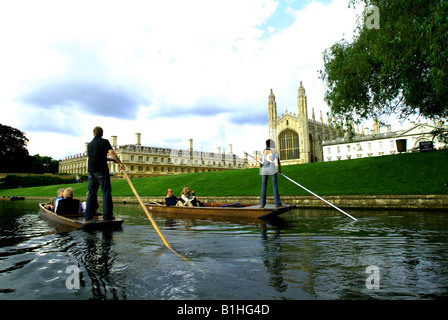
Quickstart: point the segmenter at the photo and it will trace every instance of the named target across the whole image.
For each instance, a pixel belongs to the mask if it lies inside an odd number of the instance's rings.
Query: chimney
[[[228,152],[227,153],[231,155],[233,154],[232,149],[232,144],[228,144]]]
[[[221,147],[217,147],[216,149],[216,153],[220,154],[221,152]]]
[[[85,143],[85,152],[89,151],[88,150],[88,144],[90,143],[86,142]]]
[[[117,136],[111,136],[111,144],[113,148],[116,148],[117,146]]]
[[[135,136],[135,145],[140,146],[141,146],[141,133],[136,133]]]
[[[380,133],[380,126],[376,117],[374,118],[373,131],[375,132],[372,132],[376,134]]]
[[[193,151],[193,139],[190,139],[188,140],[189,144],[189,150],[190,152]]]

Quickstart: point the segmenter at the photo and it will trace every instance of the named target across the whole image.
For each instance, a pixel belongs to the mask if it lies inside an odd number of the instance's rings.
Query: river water
[[[266,222],[246,219],[223,220],[183,218],[167,219],[162,216],[154,216],[164,236],[174,249],[189,261],[184,260],[164,247],[160,239],[138,205],[115,204],[115,215],[126,220],[121,230],[109,232],[102,231],[64,230],[40,217],[37,201],[0,201],[0,300],[25,299],[52,299],[83,300],[87,299],[168,300],[237,300],[323,299],[328,300],[389,299],[439,299],[448,297],[448,212],[367,211],[347,210],[359,221],[354,221],[334,210],[295,210],[283,215],[278,220]]]

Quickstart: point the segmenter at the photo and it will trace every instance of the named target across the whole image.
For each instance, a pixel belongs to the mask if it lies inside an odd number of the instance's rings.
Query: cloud
[[[67,135],[74,137],[79,137],[83,135],[82,129],[83,127],[81,118],[77,112],[76,115],[69,113],[64,114],[63,109],[57,110],[41,110],[26,108],[23,111],[28,115],[25,117],[21,117],[18,123],[20,128],[28,133],[29,132],[40,132],[53,133]],[[53,144],[51,142],[57,143],[57,141],[53,139],[47,139],[47,143]]]
[[[54,83],[50,82],[38,87],[32,92],[21,97],[22,102],[33,105],[39,108],[53,110],[61,107],[69,113],[76,109],[84,113],[109,117],[115,117],[123,119],[135,119],[137,113],[141,104],[146,103],[143,99],[119,87],[115,88],[106,86],[92,82],[72,82],[69,81],[61,83]]]

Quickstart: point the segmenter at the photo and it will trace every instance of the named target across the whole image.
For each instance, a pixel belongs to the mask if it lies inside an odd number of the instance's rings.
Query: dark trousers
[[[271,177],[273,190],[274,195],[275,205],[280,206],[281,202],[278,190],[277,179],[277,173],[270,175],[262,175],[262,186],[260,198],[260,206],[265,206],[266,202],[266,198],[267,184],[268,178]]]
[[[89,173],[88,180],[88,194],[86,204],[85,219],[88,220],[92,219],[95,213],[95,203],[93,200],[97,193],[100,186],[102,191],[103,197],[103,219],[111,219],[113,216],[113,211],[112,192],[110,180],[110,175],[107,171],[107,173],[94,172],[96,173]]]

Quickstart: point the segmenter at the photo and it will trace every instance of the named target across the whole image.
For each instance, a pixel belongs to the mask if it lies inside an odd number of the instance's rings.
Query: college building
[[[268,116],[269,138],[275,141],[276,143],[282,165],[307,163],[323,161],[323,154],[322,149],[323,141],[337,138],[340,132],[331,125],[328,113],[327,114],[327,122],[324,123],[321,111],[319,122],[315,118],[314,109],[312,109],[312,118],[308,120],[308,112],[307,97],[301,80],[300,82],[297,98],[297,113],[292,113],[287,111],[280,116],[277,115],[277,105],[274,94],[271,88],[268,103]]]
[[[126,171],[131,178],[136,177],[144,177],[177,174],[199,172],[204,172],[235,169],[242,169],[247,167],[247,159],[246,155],[243,159],[232,153],[232,145],[229,143],[227,152],[221,152],[221,148],[217,148],[216,152],[205,152],[193,150],[193,139],[188,140],[189,148],[184,150],[143,146],[141,144],[141,133],[135,133],[135,144],[128,144],[119,146],[117,142],[118,136],[112,136],[110,142],[117,155],[126,167]],[[87,174],[88,157],[87,156],[87,147],[88,143],[85,143],[85,152],[65,158],[59,162],[59,172],[73,174]],[[116,176],[121,177],[121,172],[118,164],[110,160],[109,165],[109,172]]]
[[[376,156],[390,155],[399,152],[445,148],[446,144],[433,137],[432,132],[438,127],[442,126],[448,130],[448,126],[439,122],[432,125],[412,122],[409,129],[392,132],[390,124],[386,128],[386,132],[381,132],[378,120],[374,119],[373,129],[364,128],[361,132],[357,131],[354,137],[348,137],[341,128],[334,127],[330,122],[329,114],[327,112],[327,123],[323,121],[321,112],[319,121],[316,121],[313,108],[311,119],[308,118],[308,112],[307,97],[301,80],[297,97],[297,114],[286,111],[281,116],[277,116],[277,106],[273,90],[271,89],[268,102],[268,113],[269,135],[276,143],[282,165],[353,159]],[[260,158],[261,154],[257,151],[253,151],[254,157]],[[249,166],[256,166],[255,161],[249,161]]]
[[[381,132],[378,122],[374,119],[374,124],[372,129],[364,128],[362,132],[358,132],[353,138],[343,137],[325,141],[323,143],[323,149],[324,161],[334,161],[395,154],[401,152],[423,151],[444,148],[447,146],[438,139],[433,137],[432,132],[438,127],[443,125],[439,123],[433,125],[420,123],[411,122],[410,128],[398,131],[392,131],[390,125],[387,126],[385,132]],[[448,129],[447,125],[443,126]]]

